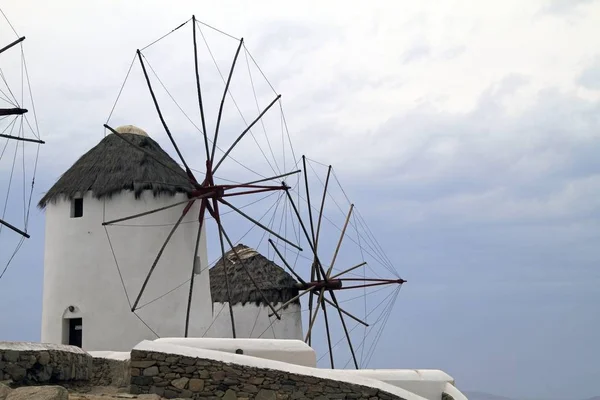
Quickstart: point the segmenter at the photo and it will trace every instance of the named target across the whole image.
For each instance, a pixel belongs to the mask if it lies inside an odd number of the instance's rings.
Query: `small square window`
[[[83,216],[83,198],[76,198],[71,200],[71,218],[79,218]]]

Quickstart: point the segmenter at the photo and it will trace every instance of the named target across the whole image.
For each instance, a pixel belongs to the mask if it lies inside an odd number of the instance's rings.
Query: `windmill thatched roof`
[[[235,249],[241,260],[237,259],[232,249],[225,254],[225,264],[220,260],[209,270],[212,301],[224,303],[229,301],[225,278],[225,268],[228,273],[232,305],[239,304],[254,303],[258,305],[267,305],[260,293],[244,269],[243,262],[268,301],[272,304],[287,302],[298,294],[297,281],[283,269],[253,249],[242,244],[238,244]],[[300,304],[297,299],[294,304]]]
[[[149,137],[141,129],[131,126],[116,128],[127,140],[149,152],[152,156],[135,148],[117,135],[111,133],[76,161],[59,179],[43,197],[37,205],[42,209],[49,203],[62,198],[71,199],[88,191],[92,191],[94,198],[110,198],[113,194],[126,190],[133,191],[137,199],[144,190],[151,190],[155,196],[163,194],[172,195],[179,193],[189,193],[194,189],[182,168],[160,147],[158,143]]]

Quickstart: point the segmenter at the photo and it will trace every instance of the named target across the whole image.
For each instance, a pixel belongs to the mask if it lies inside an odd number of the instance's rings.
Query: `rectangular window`
[[[83,198],[76,198],[71,200],[71,218],[79,218],[83,216]]]

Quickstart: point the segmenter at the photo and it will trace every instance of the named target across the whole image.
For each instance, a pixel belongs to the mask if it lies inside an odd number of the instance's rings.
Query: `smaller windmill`
[[[354,204],[350,204],[337,241],[329,243],[335,243],[332,259],[327,265],[324,261],[326,255],[331,249],[324,248],[323,244],[319,247],[326,200],[331,195],[328,191],[333,167],[328,165],[319,208],[314,207],[311,200],[306,156],[302,156],[308,223],[310,232],[296,205],[290,192],[286,190],[288,198],[298,219],[301,230],[312,253],[312,258],[310,268],[310,278],[305,279],[297,272],[299,268],[293,268],[278,248],[274,241],[269,238],[269,242],[281,261],[299,282],[298,286],[300,293],[281,306],[275,311],[279,311],[308,294],[309,323],[304,340],[311,346],[314,335],[313,328],[321,310],[326,331],[331,369],[335,367],[334,357],[328,312],[328,306],[333,308],[337,313],[351,353],[354,366],[358,370],[359,364],[346,322],[347,317],[366,327],[370,326],[367,322],[341,307],[336,294],[340,291],[364,289],[381,286],[395,285],[399,287],[407,281],[398,276],[394,278],[350,276],[352,272],[367,265],[367,261],[361,260],[334,273],[334,269],[344,241],[350,240],[347,233],[355,210]],[[357,237],[359,241],[358,224],[354,218],[357,231]],[[317,211],[316,220],[313,215],[313,210]]]
[[[30,237],[28,230],[28,223],[40,145],[45,143],[40,137],[23,45],[25,37],[18,34],[2,10],[0,10],[4,20],[0,25],[0,37],[7,38],[14,35],[14,40],[0,48],[0,193],[1,197],[0,224],[0,279],[4,274],[25,240]],[[28,157],[31,144],[36,144],[33,156],[33,166],[27,167],[30,162]],[[27,181],[31,182],[28,189]]]

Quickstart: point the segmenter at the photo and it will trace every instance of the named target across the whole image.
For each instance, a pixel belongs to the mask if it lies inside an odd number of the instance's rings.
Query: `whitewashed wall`
[[[276,339],[294,339],[303,340],[301,312],[300,306],[295,304],[289,306],[284,310],[280,312],[281,320],[279,320],[275,317],[268,317],[272,310],[266,306],[257,306],[253,303],[246,303],[245,305],[237,304],[233,306],[233,311],[237,338],[253,338]],[[214,303],[214,322],[204,337],[223,338],[233,338],[232,333],[231,320],[228,303]],[[282,304],[275,304],[273,308],[277,309]]]
[[[154,342],[172,344],[180,346],[238,354],[237,351],[242,350],[243,355],[270,360],[285,362],[291,364],[316,368],[317,363],[315,350],[301,340],[277,339],[266,339],[250,338],[244,339],[238,338],[234,339],[228,338],[163,338],[154,340]]]
[[[83,202],[83,218],[70,218],[71,206],[69,200],[47,205],[46,216],[42,334],[42,342],[60,343],[66,340],[69,325],[62,322],[64,318],[83,317],[83,349],[90,350],[128,351],[142,340],[157,338],[130,310],[102,222],[104,212],[106,221],[186,200],[183,194],[155,198],[147,191],[136,201],[132,192],[124,192],[104,201],[92,198],[91,193],[85,194]],[[183,205],[120,224],[161,225],[141,227],[108,227],[110,237],[130,300],[133,303],[158,251],[183,209]],[[183,223],[174,234],[164,252],[141,298],[140,305],[152,301],[190,279],[196,237],[199,204],[196,203],[185,218]],[[160,336],[183,336],[189,286],[188,282],[171,293],[139,310],[138,315]],[[209,272],[206,268],[195,279],[190,336],[202,336],[212,319]],[[207,263],[206,241],[204,237],[199,252],[203,269]],[[75,306],[75,312],[69,313],[68,306]]]

